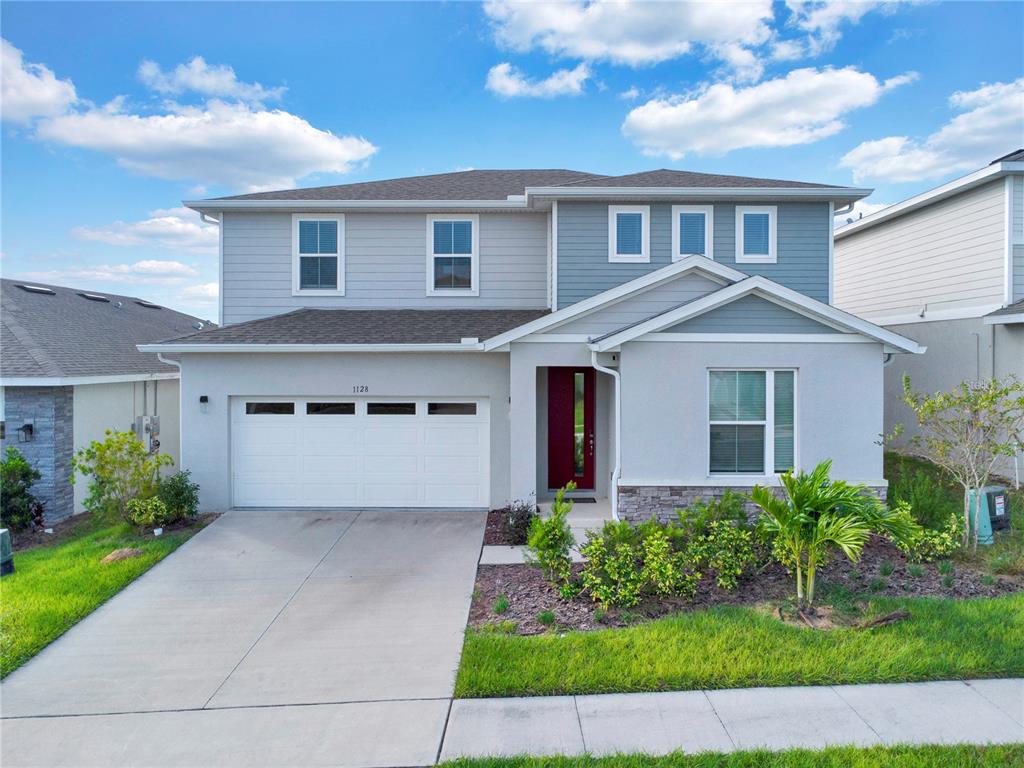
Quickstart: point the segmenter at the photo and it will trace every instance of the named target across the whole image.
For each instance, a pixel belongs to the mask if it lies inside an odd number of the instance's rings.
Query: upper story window
[[[344,293],[344,217],[340,215],[322,216],[296,213],[293,217],[293,253],[294,271],[293,294],[314,295],[336,295]]]
[[[478,217],[474,215],[455,216],[427,216],[428,236],[427,267],[427,295],[451,296],[456,295],[475,296],[479,294],[479,248]]]
[[[794,468],[796,451],[795,395],[796,371],[789,369],[769,369],[765,370],[709,370],[709,469],[711,474],[733,474],[764,475],[779,474]]]
[[[673,261],[693,255],[699,255],[713,258],[713,206],[685,205],[672,206],[673,234]]]
[[[609,206],[609,262],[644,262],[650,262],[649,235],[650,206]]]
[[[736,263],[775,263],[777,259],[777,206],[736,206]]]

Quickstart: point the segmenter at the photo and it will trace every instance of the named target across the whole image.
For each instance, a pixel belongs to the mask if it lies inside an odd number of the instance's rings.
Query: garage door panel
[[[487,400],[476,400],[476,416],[429,413],[428,403],[440,402],[436,399],[404,397],[402,403],[415,402],[416,414],[367,414],[367,400],[355,398],[354,413],[325,414],[322,407],[307,408],[307,402],[330,402],[330,397],[306,398],[273,397],[275,404],[293,404],[292,413],[260,414],[246,413],[246,398],[232,399],[232,471],[233,503],[237,506],[485,507],[488,503],[489,410]]]

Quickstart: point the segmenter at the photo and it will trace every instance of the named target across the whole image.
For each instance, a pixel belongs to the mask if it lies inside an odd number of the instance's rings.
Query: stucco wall
[[[123,431],[131,430],[137,416],[150,415],[160,416],[160,451],[175,459],[175,466],[168,471],[174,471],[178,468],[180,453],[179,380],[154,380],[148,381],[84,385],[74,386],[74,436],[73,445],[75,451],[86,446],[94,440],[102,440],[107,429]],[[80,476],[74,486],[74,508],[76,513],[84,510],[83,503],[88,493],[88,482]]]
[[[710,367],[760,368],[797,367],[797,452],[799,467],[810,468],[823,459],[833,459],[833,476],[882,487],[882,450],[875,442],[882,430],[882,352],[879,343],[686,343],[630,342],[621,351],[622,403],[622,486],[692,486],[751,485],[757,478],[709,474],[707,372]]]
[[[910,438],[919,433],[915,416],[902,400],[902,377],[908,373],[913,388],[917,391],[930,394],[951,389],[963,381],[992,377],[1003,378],[1013,374],[1024,382],[1024,325],[993,326],[984,324],[980,318],[889,326],[892,330],[927,346],[925,355],[897,356],[885,370],[885,425],[887,433],[891,433],[897,424],[902,424],[903,434],[895,443],[897,447],[906,446]],[[1012,479],[1015,471],[1012,460],[1000,464],[999,471]],[[1024,472],[1024,455],[1019,460],[1020,471]]]
[[[298,396],[351,394],[354,386],[367,386],[369,396],[409,396],[490,397],[491,477],[490,481],[491,507],[501,507],[509,499],[509,390],[508,355],[500,353],[486,354],[460,353],[438,354],[329,354],[186,354],[182,356],[182,467],[192,470],[193,479],[201,486],[201,507],[205,510],[223,510],[230,506],[230,396]],[[198,404],[201,394],[209,397],[208,412],[202,413]]]

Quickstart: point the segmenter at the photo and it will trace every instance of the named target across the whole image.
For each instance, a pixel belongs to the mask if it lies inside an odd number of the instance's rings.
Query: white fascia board
[[[868,188],[837,187],[833,188],[711,187],[570,187],[526,187],[527,198],[586,199],[673,198],[728,200],[733,199],[791,199],[833,201],[855,201],[868,196],[875,190]]]
[[[482,351],[483,345],[477,342],[470,343],[398,344],[295,344],[203,343],[199,344],[179,343],[146,344],[137,346],[140,352],[177,354],[184,353],[308,353],[367,352],[415,353],[422,352],[469,352]]]
[[[878,343],[877,341],[856,333],[652,333],[638,338],[634,341],[655,342],[703,342],[726,343],[861,343]]]
[[[217,213],[234,210],[253,211],[257,210],[310,212],[316,211],[341,212],[347,210],[392,210],[453,211],[464,212],[476,210],[519,211],[529,210],[524,200],[254,200],[201,200],[197,201],[183,201],[183,206],[202,213]]]
[[[905,325],[954,320],[982,318],[989,313],[1000,309],[1004,305],[997,303],[990,303],[985,305],[973,306],[959,306],[950,308],[931,310],[925,304],[923,309],[917,312],[902,312],[897,314],[872,316],[869,321],[879,326]]]
[[[79,376],[63,377],[0,377],[0,386],[18,387],[41,386],[67,386],[132,382],[141,381],[173,380],[181,378],[178,372],[171,373],[129,374],[121,375]]]
[[[1024,173],[1024,162],[1005,162],[986,167],[890,206],[844,226],[837,228],[834,233],[834,238],[838,240],[858,231],[866,229],[916,209],[923,207],[968,190],[1003,176],[1011,174]]]
[[[603,352],[645,335],[680,323],[753,293],[820,322],[861,334],[903,352],[920,354],[925,350],[914,341],[875,325],[856,316],[835,308],[760,276],[754,276],[672,310],[630,327],[589,345],[591,349]]]
[[[669,281],[691,271],[700,271],[718,282],[735,283],[747,278],[746,274],[702,256],[690,256],[591,297],[485,341],[484,348],[488,351],[524,337],[558,325],[592,312]]]
[[[1024,312],[1013,314],[1007,314],[983,317],[984,324],[989,325],[999,325],[1024,323]]]

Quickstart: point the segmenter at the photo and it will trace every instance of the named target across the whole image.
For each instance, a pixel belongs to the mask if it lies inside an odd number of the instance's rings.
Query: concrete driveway
[[[484,514],[440,511],[288,512],[230,511],[1,684],[3,765],[425,765],[436,760],[452,694],[484,526]]]

